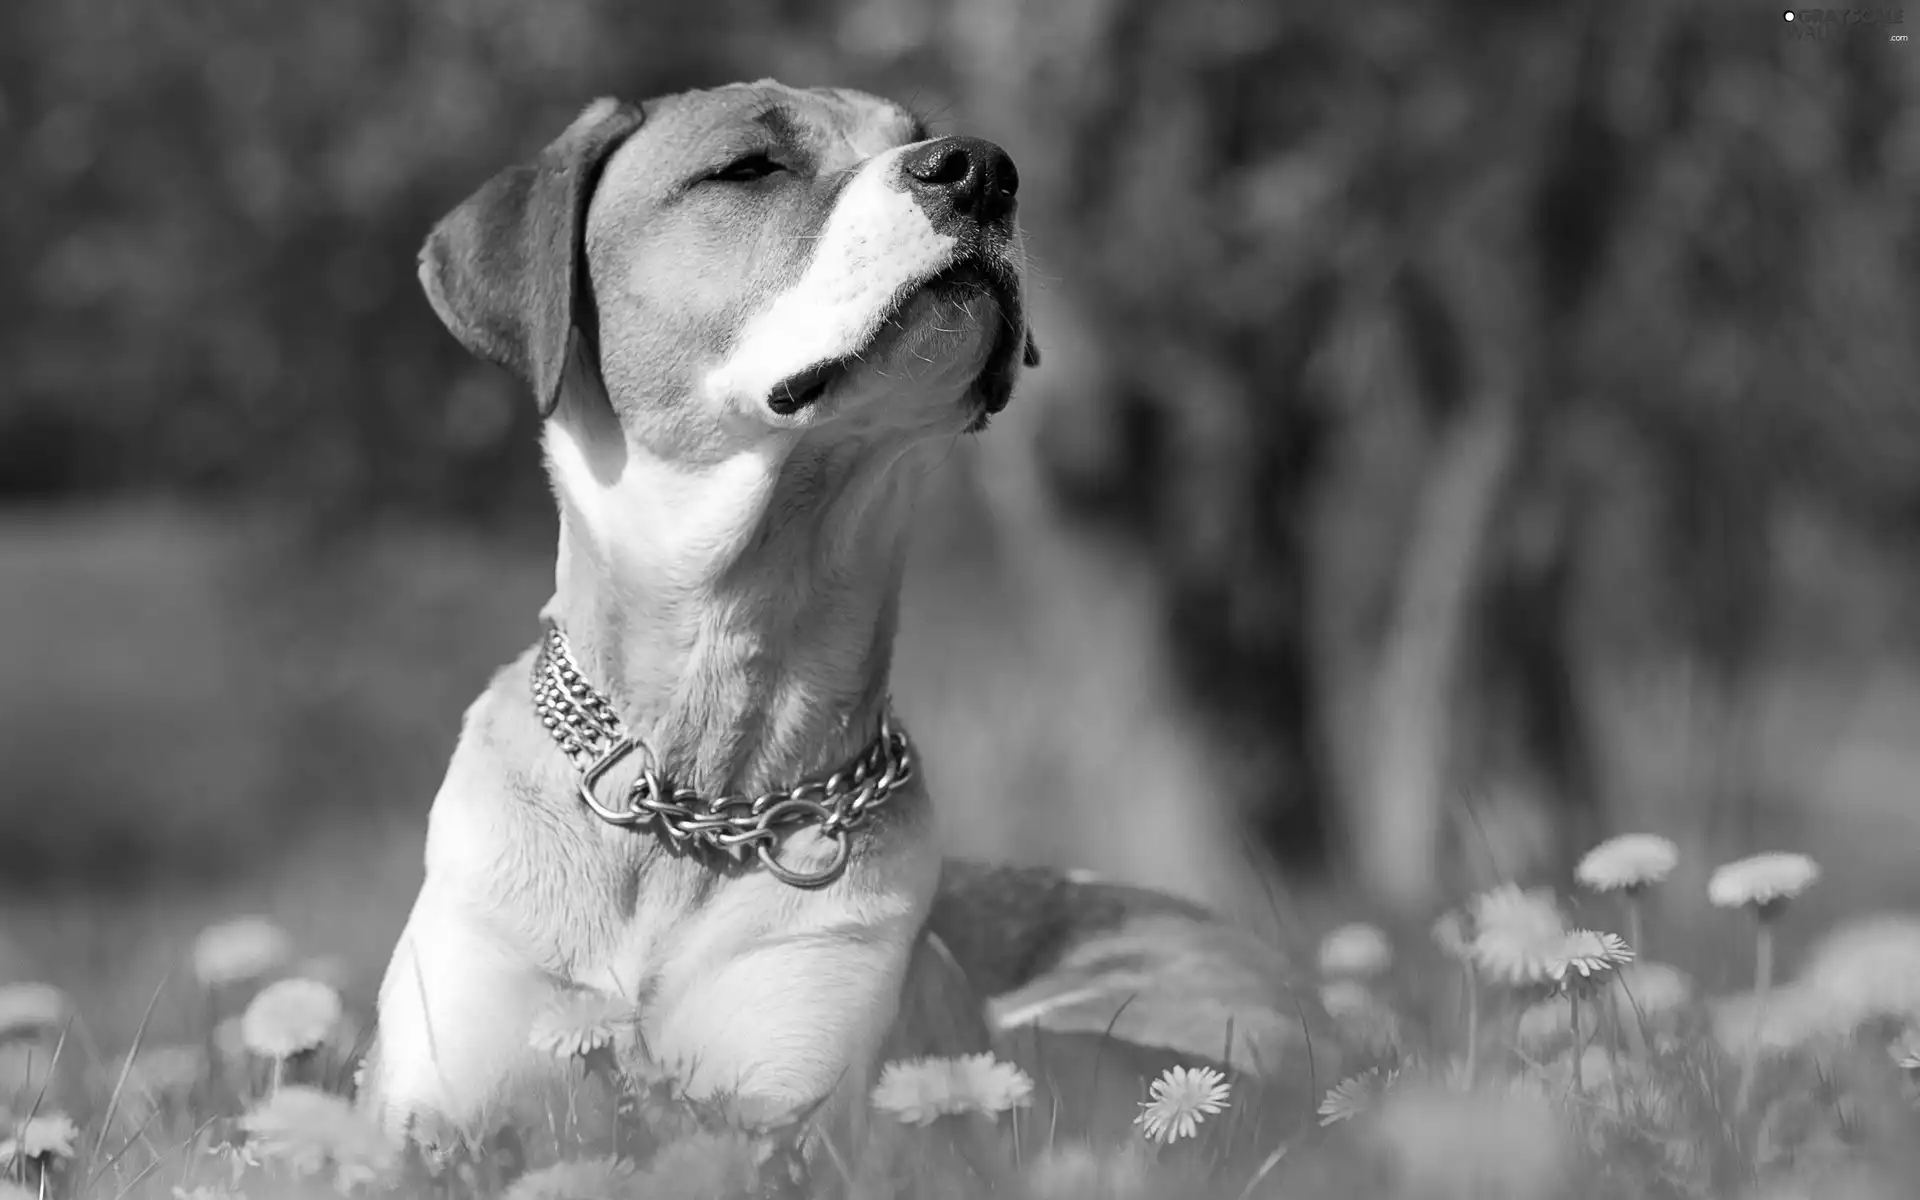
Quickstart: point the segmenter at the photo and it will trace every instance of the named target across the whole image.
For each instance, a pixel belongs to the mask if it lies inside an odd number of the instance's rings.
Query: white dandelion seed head
[[[905,1124],[925,1126],[944,1116],[972,1113],[995,1115],[1030,1103],[1033,1087],[1031,1079],[1018,1067],[985,1053],[949,1058],[920,1058],[887,1063],[870,1096],[873,1106]]]
[[[1205,1117],[1219,1114],[1229,1105],[1230,1086],[1222,1073],[1210,1067],[1191,1068],[1175,1065],[1150,1084],[1148,1101],[1140,1103],[1142,1111],[1134,1123],[1142,1127],[1143,1135],[1150,1141],[1165,1143],[1196,1136],[1198,1127]]]
[[[0,1041],[57,1035],[66,1025],[72,1010],[71,1005],[65,993],[50,983],[25,982],[0,986]]]
[[[1920,917],[1906,914],[1878,914],[1845,920],[1823,935],[1809,950],[1797,978],[1798,985],[1820,998],[1837,1017],[1855,1025],[1878,1016],[1901,1018],[1920,1013]]]
[[[564,1160],[523,1175],[505,1190],[500,1200],[605,1200],[609,1197],[631,1194],[628,1186],[636,1171],[631,1161],[606,1156],[573,1160]]]
[[[1751,907],[1762,908],[1796,898],[1818,881],[1821,870],[1812,858],[1799,853],[1764,853],[1722,865],[1713,872],[1708,882],[1708,895],[1711,905],[1724,908]]]
[[[345,1189],[370,1183],[392,1173],[399,1156],[383,1132],[342,1097],[303,1085],[283,1085],[239,1119],[239,1127],[248,1135],[246,1153],[259,1161],[279,1164],[297,1177],[310,1177],[332,1167],[336,1185]]]
[[[243,916],[208,926],[195,939],[192,956],[195,973],[204,986],[217,987],[249,982],[279,970],[291,959],[293,947],[291,938],[279,925],[262,916]]]
[[[4,1141],[0,1141],[0,1167],[22,1160],[72,1159],[75,1154],[75,1142],[80,1134],[75,1122],[63,1114],[49,1113],[35,1116],[12,1124]]]
[[[1386,934],[1374,925],[1356,922],[1341,926],[1328,933],[1321,941],[1318,954],[1318,963],[1321,976],[1330,979],[1370,980],[1386,972],[1392,963],[1392,949]]]
[[[1576,868],[1576,879],[1588,888],[1598,891],[1644,888],[1664,882],[1678,865],[1678,848],[1670,839],[1654,834],[1635,833],[1616,836],[1601,843],[1586,854]]]
[[[343,1017],[342,997],[332,986],[314,980],[291,978],[272,983],[257,993],[240,1017],[240,1034],[247,1051],[278,1061],[320,1047],[331,1036]]]
[[[559,997],[536,1014],[529,1031],[529,1046],[557,1058],[584,1057],[598,1050],[615,1048],[624,1049],[637,1041],[639,1010],[630,1002],[620,997],[587,990],[576,990]]]

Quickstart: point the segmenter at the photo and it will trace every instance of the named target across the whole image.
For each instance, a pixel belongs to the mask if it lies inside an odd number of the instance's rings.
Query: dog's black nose
[[[944,214],[985,224],[1002,220],[1012,211],[1018,187],[1018,173],[1011,158],[1000,146],[980,138],[955,136],[936,139],[908,153],[903,164],[908,184],[939,224]]]

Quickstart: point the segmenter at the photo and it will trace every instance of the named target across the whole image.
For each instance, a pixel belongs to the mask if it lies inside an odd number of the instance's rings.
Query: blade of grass
[[[164,1156],[157,1156],[140,1173],[116,1194],[113,1200],[122,1200],[136,1187],[157,1169],[164,1160]],[[187,1138],[174,1148],[174,1153],[184,1151],[221,1118],[214,1116],[192,1131]]]
[[[47,1091],[56,1076],[61,1056],[68,1039],[68,1034],[76,1018],[70,1015],[56,1043],[44,1078],[31,1106],[22,1119],[23,1123],[32,1121],[38,1113]]]
[[[159,1000],[173,974],[170,966],[150,998],[121,1067],[117,1080],[109,1098],[92,1154],[89,1158],[89,1172],[86,1184],[81,1190],[83,1194],[90,1191],[96,1180],[90,1166],[99,1155],[118,1109],[121,1096],[131,1076],[132,1068],[143,1042]],[[140,1136],[144,1136],[145,1123],[143,1123]],[[158,1146],[151,1147],[158,1154]],[[149,1092],[148,1100],[154,1099]]]
[[[1283,1143],[1268,1155],[1239,1194],[1238,1200],[1249,1200],[1256,1188],[1279,1163],[1287,1153],[1288,1147]]]

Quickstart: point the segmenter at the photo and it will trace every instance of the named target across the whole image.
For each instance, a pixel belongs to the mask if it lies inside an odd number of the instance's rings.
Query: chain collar
[[[559,627],[549,624],[534,662],[531,681],[535,709],[542,723],[581,773],[577,787],[580,800],[599,818],[620,828],[651,825],[677,848],[739,855],[750,845],[770,874],[793,887],[812,888],[831,883],[843,873],[851,856],[851,833],[870,822],[878,809],[914,775],[913,753],[907,734],[884,712],[878,735],[856,759],[827,777],[757,796],[702,797],[691,789],[671,786],[657,771],[653,753],[638,736],[624,729],[609,700],[585,680]],[[810,824],[836,844],[832,860],[816,872],[799,872],[781,865],[772,847],[784,833]],[[594,792],[601,778],[619,762],[637,751],[646,764],[628,789],[624,807],[609,807]]]

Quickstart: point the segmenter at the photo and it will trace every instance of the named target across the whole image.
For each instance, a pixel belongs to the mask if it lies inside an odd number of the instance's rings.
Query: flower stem
[[[1627,913],[1628,935],[1629,944],[1637,957],[1645,958],[1644,933],[1642,911],[1638,889],[1628,889],[1625,894],[1625,902]]]
[[[1479,1038],[1479,997],[1476,978],[1471,963],[1465,965],[1463,972],[1467,1008],[1465,1085],[1470,1091],[1475,1085],[1477,1061],[1477,1045]]]
[[[1735,1105],[1735,1112],[1745,1111],[1757,1067],[1760,1045],[1760,1026],[1764,1019],[1772,981],[1774,950],[1772,924],[1763,911],[1758,917],[1755,959],[1755,1024],[1741,1066]]]
[[[1570,1010],[1570,1022],[1572,1030],[1572,1079],[1573,1089],[1576,1094],[1584,1092],[1582,1069],[1584,1050],[1582,1042],[1580,1023],[1579,993],[1577,988],[1568,991]]]

